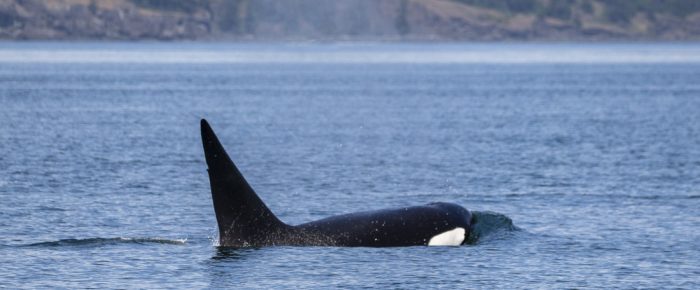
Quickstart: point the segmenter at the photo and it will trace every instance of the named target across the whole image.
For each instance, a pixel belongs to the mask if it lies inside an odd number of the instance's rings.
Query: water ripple
[[[124,237],[108,238],[101,238],[70,239],[62,239],[54,241],[42,242],[20,245],[22,247],[97,247],[120,244],[159,244],[182,245],[186,244],[187,239],[174,239],[152,238],[128,238]]]

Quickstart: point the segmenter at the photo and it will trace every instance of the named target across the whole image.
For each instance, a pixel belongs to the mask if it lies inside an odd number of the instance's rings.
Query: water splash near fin
[[[469,244],[475,244],[489,239],[501,237],[503,233],[508,233],[521,230],[516,226],[514,225],[512,219],[504,214],[488,211],[472,211],[472,224],[471,231],[466,243]]]

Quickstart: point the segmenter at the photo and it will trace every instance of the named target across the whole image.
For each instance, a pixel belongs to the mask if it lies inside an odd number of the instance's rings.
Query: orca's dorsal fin
[[[232,246],[236,247],[251,246],[263,246],[270,243],[272,235],[280,234],[281,230],[287,226],[276,217],[262,201],[248,183],[231,160],[207,121],[202,118],[201,123],[201,132],[204,151],[209,175],[211,190],[219,231],[220,246]]]

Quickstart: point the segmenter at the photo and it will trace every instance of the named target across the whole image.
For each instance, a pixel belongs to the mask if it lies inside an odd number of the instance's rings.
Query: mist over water
[[[262,44],[192,43],[180,44],[176,46],[165,44],[123,44],[118,43],[109,45],[29,42],[31,43],[9,43],[0,47],[0,62],[19,63],[135,63],[175,64],[234,64],[238,63],[307,64],[464,64],[484,63],[488,64],[541,63],[565,64],[608,63],[614,64],[647,63],[700,63],[700,47],[694,44],[682,43],[657,44],[651,45],[642,43],[600,44],[555,44],[519,43],[492,45],[484,43],[466,44],[357,44],[288,44],[268,45]]]
[[[699,288],[700,267],[699,227],[700,189],[700,84],[699,48],[696,44],[554,45],[362,45],[84,44],[3,43],[0,50],[0,286],[10,288],[142,288],[178,287],[207,288],[360,287],[393,288]],[[297,224],[337,214],[442,201],[460,204],[474,212],[476,223],[468,246],[389,248],[280,247],[257,249],[216,248],[216,226],[199,134],[199,118],[208,118],[237,165],[268,206],[285,222]]]

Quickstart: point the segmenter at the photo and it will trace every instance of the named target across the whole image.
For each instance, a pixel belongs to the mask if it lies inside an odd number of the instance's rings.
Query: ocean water
[[[451,288],[700,288],[700,44],[604,44],[344,45],[64,43],[27,43],[0,43],[0,288]],[[294,224],[353,211],[415,205],[436,201],[455,202],[475,212],[479,221],[468,245],[457,247],[360,248],[309,247],[217,248],[217,231],[199,133],[199,118],[207,118],[245,176],[268,206],[284,221]]]

